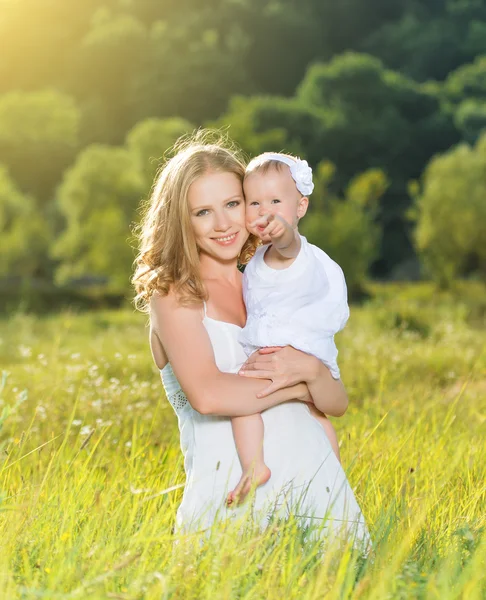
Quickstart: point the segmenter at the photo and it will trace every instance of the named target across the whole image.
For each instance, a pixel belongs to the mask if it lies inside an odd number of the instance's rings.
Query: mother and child
[[[133,279],[136,307],[150,315],[150,347],[167,395],[177,415],[186,477],[183,499],[177,511],[176,531],[207,530],[214,522],[240,516],[250,489],[255,488],[251,511],[263,528],[272,516],[297,516],[303,523],[319,525],[323,535],[343,533],[365,543],[369,540],[366,524],[340,463],[336,434],[326,415],[339,417],[347,410],[348,400],[339,372],[334,334],[343,328],[349,316],[346,287],[342,270],[325,252],[307,242],[298,231],[299,220],[305,215],[313,188],[312,171],[307,162],[283,153],[264,153],[245,165],[238,151],[223,139],[214,139],[210,132],[200,131],[176,144],[174,156],[161,169],[143,214],[139,232],[140,245]],[[246,264],[244,274],[237,268]]]

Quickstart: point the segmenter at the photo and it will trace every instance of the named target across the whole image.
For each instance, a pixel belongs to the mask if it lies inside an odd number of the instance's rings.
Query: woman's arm
[[[272,379],[272,383],[264,390],[263,394],[276,390],[281,386],[293,385],[297,382],[306,382],[314,404],[320,412],[333,416],[341,416],[346,412],[348,405],[348,398],[342,382],[333,378],[328,368],[316,357],[297,350],[289,345],[284,347],[277,347],[263,348],[256,352],[247,360],[239,374],[247,377]]]
[[[166,296],[154,295],[151,301],[151,326],[160,340],[176,376],[192,407],[200,413],[227,416],[242,416],[258,413],[268,408],[289,400],[298,399],[308,402],[312,402],[306,383],[297,382],[293,385],[284,387],[264,397],[258,397],[257,394],[265,389],[270,382],[241,378],[237,374],[223,373],[217,368],[211,342],[201,319],[201,306],[181,306],[172,292]]]

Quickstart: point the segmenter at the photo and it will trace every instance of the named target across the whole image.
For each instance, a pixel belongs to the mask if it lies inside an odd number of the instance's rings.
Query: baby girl
[[[240,342],[248,355],[263,347],[290,345],[299,350],[314,355],[326,364],[335,380],[340,378],[334,334],[344,328],[349,316],[346,285],[342,270],[325,252],[308,242],[298,231],[298,221],[306,214],[309,195],[313,192],[312,171],[306,161],[281,153],[264,153],[251,161],[247,168],[244,182],[247,228],[263,241],[244,271],[243,291],[247,314],[247,322],[240,335]],[[236,447],[242,467],[243,475],[235,489],[227,496],[228,505],[242,501],[253,485],[262,485],[272,476],[264,461],[263,450],[264,427],[261,414],[254,415],[231,418]],[[335,430],[327,417],[311,405],[310,409],[314,417],[321,423],[334,451],[339,460],[339,450]]]

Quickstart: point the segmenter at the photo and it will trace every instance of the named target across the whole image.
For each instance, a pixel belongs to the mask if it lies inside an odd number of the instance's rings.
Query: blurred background
[[[368,282],[428,280],[432,289],[471,285],[482,296],[486,279],[486,129],[486,0],[173,0],[0,0],[0,306],[2,311],[20,306],[41,311],[66,304],[119,306],[133,295],[129,282],[135,253],[131,225],[138,221],[140,201],[147,197],[162,157],[180,135],[201,126],[224,127],[249,156],[265,151],[286,150],[306,158],[314,168],[316,188],[301,231],[343,266],[351,296],[357,299],[368,293]]]

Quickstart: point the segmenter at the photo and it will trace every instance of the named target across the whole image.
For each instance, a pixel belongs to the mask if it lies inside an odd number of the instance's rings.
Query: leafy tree
[[[440,99],[428,89],[397,73],[386,69],[378,59],[365,55],[346,53],[325,64],[316,64],[310,67],[297,92],[297,97],[304,105],[320,109],[328,116],[324,136],[326,142],[326,156],[338,166],[339,173],[346,180],[365,169],[378,167],[382,168],[395,180],[405,180],[419,175],[424,163],[432,154],[448,146],[458,138],[449,115],[441,111]]]
[[[376,221],[379,200],[389,184],[382,170],[369,170],[353,179],[347,189],[343,199],[330,192],[330,185],[336,168],[330,163],[321,161],[315,173],[315,189],[311,198],[311,209],[302,222],[301,230],[310,242],[320,247],[343,268],[350,294],[355,294],[360,292],[367,277],[372,263],[378,256],[381,231]]]
[[[126,141],[127,147],[137,159],[140,171],[143,173],[145,185],[148,190],[151,187],[156,173],[163,159],[167,152],[174,144],[179,137],[193,131],[194,126],[186,120],[179,118],[172,118],[170,119],[148,119],[139,123],[128,133]]]
[[[56,241],[52,249],[52,256],[59,261],[56,277],[57,282],[62,283],[75,279],[94,276],[101,277],[112,289],[125,289],[129,284],[129,274],[134,255],[128,242],[130,237],[129,226],[135,216],[137,205],[144,192],[144,181],[133,156],[127,149],[98,145],[94,145],[85,149],[78,157],[75,163],[66,173],[58,192],[58,207],[66,222],[65,229]]]
[[[432,159],[425,172],[420,193],[416,193],[415,204],[415,217],[417,221],[415,236],[417,252],[427,271],[439,284],[445,287],[450,285],[455,278],[476,272],[486,279],[486,237],[484,233],[486,226],[486,134],[472,147],[464,143],[443,154]]]
[[[282,150],[299,154],[305,153],[311,162],[315,162],[322,157],[322,132],[323,128],[322,117],[318,112],[302,105],[292,99],[287,99],[276,97],[255,97],[247,98],[241,97],[233,97],[230,103],[228,112],[212,125],[219,127],[227,127],[230,136],[241,145],[246,152],[253,156],[262,152]]]
[[[43,274],[46,261],[49,236],[48,225],[36,209],[34,198],[22,193],[10,177],[5,166],[0,165],[0,254],[2,258],[0,265],[0,276],[27,277]]]
[[[473,63],[464,65],[459,68],[450,74],[445,83],[445,89],[446,93],[452,102],[458,103],[466,99],[481,99],[486,100],[486,56],[480,56]]]
[[[205,119],[215,118],[225,109],[228,101],[232,94],[251,91],[251,85],[246,75],[241,58],[247,48],[247,41],[235,21],[228,23],[227,28],[222,32],[210,26],[205,27],[198,21],[192,19],[173,28],[170,23],[159,21],[155,22],[150,29],[149,48],[144,67],[137,76],[134,83],[135,110],[136,121],[150,116],[169,117],[177,115],[199,124]]]
[[[52,193],[64,170],[74,157],[78,146],[78,136],[80,117],[79,111],[72,98],[58,92],[46,90],[32,93],[13,92],[0,96],[0,161],[7,165],[12,176],[18,183],[21,189],[33,194],[43,203],[50,199]]]
[[[125,131],[135,123],[135,79],[143,69],[149,49],[148,34],[145,25],[129,15],[122,14],[117,15],[102,7],[95,13],[91,27],[84,37],[77,52],[70,87],[76,95],[82,99],[84,110],[84,128],[96,134],[94,139],[116,143],[121,141]]]
[[[468,142],[474,144],[485,129],[486,131],[486,100],[467,99],[459,105],[455,113],[455,121],[457,129],[462,132],[463,139]]]
[[[382,168],[392,182],[380,201],[379,221],[383,228],[381,259],[377,266],[377,274],[389,273],[394,265],[413,256],[413,248],[404,214],[410,203],[407,188],[408,179],[419,177],[426,163],[432,155],[449,147],[460,139],[450,113],[443,108],[439,94],[432,86],[421,85],[386,68],[377,58],[348,52],[324,64],[317,63],[311,66],[298,89],[295,98],[256,97],[234,99],[230,104],[228,113],[216,123],[230,126],[229,131],[251,154],[265,150],[286,150],[306,156],[310,163],[315,165],[325,158],[337,166],[336,176],[331,184],[336,192],[342,194],[348,184],[357,174],[370,169]]]

